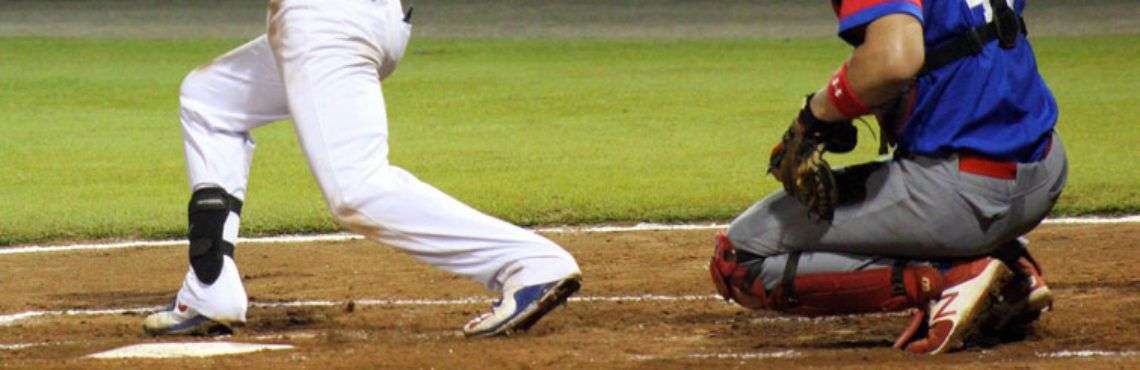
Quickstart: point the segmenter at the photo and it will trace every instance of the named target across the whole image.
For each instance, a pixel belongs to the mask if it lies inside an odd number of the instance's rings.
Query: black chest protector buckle
[[[1012,49],[1016,44],[1018,34],[1022,33],[1023,28],[1021,19],[1011,7],[1009,7],[1005,0],[989,0],[994,12],[994,25],[996,35],[1000,45],[1003,49]]]

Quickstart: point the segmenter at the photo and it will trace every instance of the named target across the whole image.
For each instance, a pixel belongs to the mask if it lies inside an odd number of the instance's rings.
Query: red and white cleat
[[[1042,276],[1039,266],[1030,258],[1023,257],[1018,260],[1016,268],[1026,275],[1028,288],[1027,305],[1025,310],[1037,313],[1051,309],[1053,304],[1053,295]]]
[[[963,347],[967,339],[977,333],[981,324],[990,320],[993,306],[1002,301],[1002,291],[1013,276],[1013,272],[1000,260],[990,257],[984,257],[976,260],[957,263],[945,272],[945,288],[940,299],[932,302],[927,310],[919,315],[925,318],[925,325],[916,319],[908,330],[909,334],[896,343],[896,348],[905,348],[909,353],[940,354],[959,349]],[[915,339],[921,331],[925,328],[925,336]]]
[[[1052,308],[1054,299],[1051,291],[1044,280],[1041,267],[1028,251],[1028,239],[1021,237],[1011,243],[1020,254],[1015,264],[1010,265],[1019,276],[1024,276],[1026,279],[1024,283],[1028,291],[1025,309],[1026,313],[1031,313],[1037,315]]]

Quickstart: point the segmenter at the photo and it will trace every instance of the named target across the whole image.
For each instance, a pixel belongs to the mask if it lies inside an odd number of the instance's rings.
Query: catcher
[[[1039,73],[1020,12],[1026,6],[1024,0],[833,0],[840,37],[855,49],[823,88],[811,94],[790,127],[771,153],[769,170],[785,187],[750,207],[719,235],[709,270],[720,294],[750,309],[765,309],[803,315],[824,315],[913,310],[915,315],[894,346],[911,352],[935,354],[959,349],[974,340],[1026,329],[1052,302],[1052,296],[1022,236],[1038,225],[1053,207],[1065,183],[1067,167],[1064,149],[1054,129],[1058,114],[1054,98]],[[892,158],[832,171],[823,156],[828,152],[842,153],[855,148],[856,131],[851,120],[874,113],[881,127],[881,152],[894,147]]]

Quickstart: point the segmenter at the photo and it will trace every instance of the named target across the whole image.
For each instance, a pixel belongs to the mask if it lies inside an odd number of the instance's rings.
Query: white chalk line
[[[720,223],[688,224],[639,223],[634,225],[567,226],[532,228],[536,232],[550,234],[567,234],[612,233],[646,231],[712,230],[725,228],[729,225]],[[187,246],[187,240],[142,240],[138,241],[57,245],[35,245],[18,247],[0,248],[0,255],[63,252],[70,251],[102,250],[157,247]],[[333,234],[287,235],[238,239],[238,244],[279,244],[325,242],[338,242],[364,239],[362,235],[347,233],[331,233]],[[1046,219],[1043,224],[1079,225],[1140,223],[1140,214],[1118,217],[1092,217],[1058,218]]]
[[[255,336],[254,339],[259,340],[281,340],[304,339],[312,339],[316,338],[320,335],[313,332],[288,332],[290,333],[275,334],[271,334]]]
[[[250,307],[261,308],[327,307],[344,306],[351,302],[355,305],[362,306],[387,306],[391,307],[402,306],[455,306],[481,304],[491,304],[495,299],[484,297],[468,297],[455,299],[366,299],[347,301],[317,300],[308,300],[281,302],[251,302]],[[0,326],[9,326],[21,321],[42,316],[92,316],[134,314],[150,313],[164,308],[166,306],[148,306],[144,307],[91,309],[48,310],[30,311],[0,315]],[[657,295],[647,294],[632,296],[593,296],[571,297],[568,301],[585,303],[594,302],[659,302],[682,301],[703,301],[717,299],[722,299],[717,295]]]
[[[350,302],[357,306],[397,307],[404,306],[457,306],[482,304],[489,305],[495,300],[487,297],[469,297],[454,299],[365,299],[346,301],[322,300],[305,300],[281,302],[250,302],[250,307],[259,308],[335,307],[347,306]],[[0,315],[0,327],[9,326],[32,318],[48,316],[102,316],[151,313],[162,309],[166,306],[140,306],[142,307],[89,309],[50,310],[30,311]],[[710,301],[723,299],[718,295],[668,295],[646,294],[644,295],[618,296],[582,296],[569,298],[570,304],[603,303],[673,302]],[[749,321],[755,323],[778,323],[785,322],[818,323],[836,321],[856,317],[876,318],[881,317],[904,316],[906,312],[813,317],[783,316],[765,316],[750,318]]]
[[[1140,351],[1135,351],[1131,350],[1125,351],[1088,350],[1063,350],[1055,352],[1045,353],[1040,352],[1036,353],[1037,357],[1046,358],[1077,358],[1100,357],[1132,357],[1140,355]]]
[[[74,344],[80,342],[74,341],[51,341],[47,342],[22,343],[6,344],[0,344],[0,351],[16,351],[29,348],[49,346],[53,346]]]
[[[451,306],[494,303],[494,299],[485,297],[468,297],[456,299],[370,299],[352,300],[353,304],[364,306]],[[648,294],[633,296],[585,296],[569,298],[569,302],[657,302],[682,301],[700,301],[721,299],[720,295],[659,295]],[[311,300],[303,301],[279,302],[252,302],[250,306],[260,308],[305,307],[326,307],[346,305],[351,301]]]
[[[20,321],[36,317],[45,316],[87,316],[110,315],[118,315],[134,313],[148,313],[162,308],[165,306],[153,306],[151,307],[121,308],[97,309],[78,309],[60,310],[38,311],[29,311],[12,314],[0,315],[0,327],[12,325]]]
[[[766,352],[746,352],[742,353],[734,352],[710,353],[692,353],[685,355],[666,356],[658,355],[631,355],[629,360],[640,361],[648,361],[680,358],[699,359],[705,360],[712,359],[749,360],[754,359],[774,359],[795,358],[802,357],[803,353],[790,349],[788,350]]]
[[[735,353],[698,353],[690,354],[686,357],[696,359],[764,359],[781,358],[794,358],[802,356],[802,354],[794,350],[783,350],[785,351],[765,352]]]
[[[51,343],[17,343],[15,344],[0,344],[0,350],[11,350],[11,351],[24,349],[34,347],[48,345]]]

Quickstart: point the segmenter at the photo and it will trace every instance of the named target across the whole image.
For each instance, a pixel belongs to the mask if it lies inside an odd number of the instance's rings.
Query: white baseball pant
[[[550,282],[580,270],[572,256],[550,240],[466,206],[388,162],[388,128],[381,84],[402,57],[412,29],[403,19],[402,5],[396,0],[272,0],[269,5],[267,33],[190,73],[182,84],[180,100],[184,143],[191,190],[216,185],[244,201],[254,145],[250,130],[291,116],[304,153],[335,220],[348,229],[397,248],[430,265],[477,280],[491,290]],[[211,285],[201,283],[191,268],[178,295],[178,301],[207,316],[222,321],[244,321],[248,299],[233,259],[225,256],[220,277]],[[225,240],[236,244],[239,224],[237,215],[231,214],[225,226]]]

